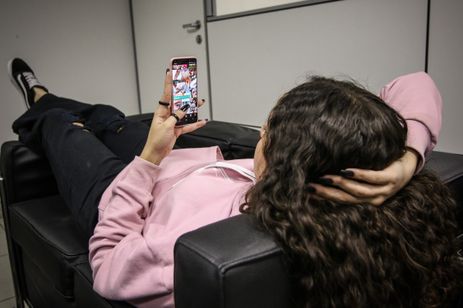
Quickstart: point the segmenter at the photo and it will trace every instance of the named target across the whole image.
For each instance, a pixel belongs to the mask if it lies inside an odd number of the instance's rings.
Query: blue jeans
[[[86,236],[90,237],[93,233],[98,217],[98,205],[102,195],[105,190],[117,175],[135,156],[140,154],[146,141],[149,129],[146,124],[127,120],[122,112],[111,106],[105,105],[91,105],[52,95],[47,93],[34,105],[13,123],[13,129],[19,136],[19,140],[39,154],[46,156],[56,179],[60,194],[69,208],[75,220]],[[80,126],[74,125],[81,122]]]

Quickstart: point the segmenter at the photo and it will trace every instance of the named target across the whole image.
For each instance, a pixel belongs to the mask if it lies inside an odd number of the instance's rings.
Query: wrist
[[[404,156],[409,164],[410,168],[412,168],[413,174],[416,173],[417,170],[420,163],[421,157],[421,156],[415,149],[408,147],[406,148],[406,152]]]
[[[144,148],[142,152],[139,157],[147,161],[159,166],[163,158],[164,157],[162,157],[156,153],[153,153],[151,150]]]

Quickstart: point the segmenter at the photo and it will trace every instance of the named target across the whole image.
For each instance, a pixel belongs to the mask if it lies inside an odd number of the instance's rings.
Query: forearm
[[[425,162],[425,155],[431,151],[435,143],[432,142],[432,138],[429,131],[426,126],[419,122],[412,120],[407,120],[407,126],[408,128],[406,145],[408,150],[414,153],[417,157],[416,172],[421,170]]]

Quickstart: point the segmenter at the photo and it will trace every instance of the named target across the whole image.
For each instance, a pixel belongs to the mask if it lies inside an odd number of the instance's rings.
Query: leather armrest
[[[57,185],[47,160],[42,156],[38,155],[32,151],[22,143],[17,141],[10,141],[4,143],[1,148],[0,165],[0,173],[4,180],[4,198],[7,205],[18,202],[55,195],[57,194]]]
[[[257,227],[257,223],[249,215],[239,215],[201,228],[185,234],[178,239],[174,248],[175,260],[174,272],[175,288],[175,302],[177,308],[211,307],[236,308],[275,307],[290,307],[290,301],[289,280],[287,276],[281,250],[269,235],[263,232]]]

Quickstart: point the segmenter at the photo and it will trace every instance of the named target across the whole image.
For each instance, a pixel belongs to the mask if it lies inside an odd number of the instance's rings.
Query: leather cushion
[[[23,253],[27,254],[31,260],[33,260],[53,284],[54,287],[65,296],[69,298],[73,298],[73,271],[71,267],[72,263],[86,261],[88,257],[88,245],[87,241],[71,216],[69,211],[61,197],[56,195],[54,196],[17,203],[10,205],[10,225],[12,238],[21,248]]]

